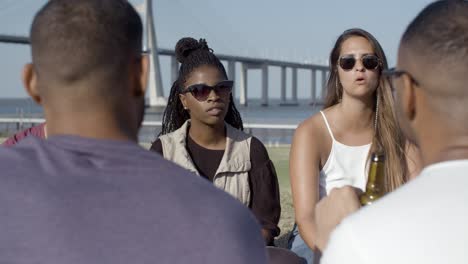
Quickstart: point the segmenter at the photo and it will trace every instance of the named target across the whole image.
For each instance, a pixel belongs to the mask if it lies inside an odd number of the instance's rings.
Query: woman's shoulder
[[[251,136],[251,144],[250,142],[251,153],[258,153],[267,154],[267,151],[265,146],[257,137],[253,136]]]
[[[319,111],[303,121],[299,124],[295,132],[295,134],[316,138],[322,138],[320,137],[327,135],[323,133],[327,131],[326,128],[325,121],[322,113]],[[329,108],[321,111],[326,115],[327,112],[329,112]]]
[[[266,147],[259,139],[253,136],[251,137],[250,150],[250,158],[252,163],[252,167],[258,168],[257,167],[261,166],[265,167],[270,161],[270,159],[267,148]]]
[[[314,114],[305,120],[301,123],[299,125],[295,131],[292,142],[292,150],[301,152],[305,152],[312,156],[312,152],[318,155],[325,157],[324,153],[328,153],[332,143],[332,139],[329,132],[326,124],[326,120],[333,114],[334,110],[332,106]]]
[[[227,133],[227,137],[229,137],[236,141],[246,141],[251,139],[252,137],[252,135],[247,133],[240,129],[234,127],[228,123],[226,123]]]
[[[185,121],[180,127],[175,130],[168,133],[164,134],[158,136],[158,140],[162,141],[167,144],[171,144],[184,140],[188,132],[189,121]]]
[[[183,137],[182,132],[185,127],[183,126],[176,130],[166,134],[160,135],[156,139],[152,144],[150,148],[150,150],[163,154],[163,144],[168,145],[172,145],[181,140],[181,137]]]
[[[160,138],[156,139],[151,145],[150,150],[161,154],[161,155],[163,154],[163,150],[162,143],[160,139]]]

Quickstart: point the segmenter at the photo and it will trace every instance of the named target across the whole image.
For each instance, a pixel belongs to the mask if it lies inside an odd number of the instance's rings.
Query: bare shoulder
[[[304,143],[319,143],[326,139],[327,135],[327,129],[325,125],[324,120],[320,112],[318,112],[311,116],[299,124],[294,134],[294,141],[299,140],[301,144]]]

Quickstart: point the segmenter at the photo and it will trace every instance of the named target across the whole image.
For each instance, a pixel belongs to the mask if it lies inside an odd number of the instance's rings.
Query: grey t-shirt
[[[128,142],[90,139],[68,136],[54,136],[45,141],[32,137],[11,148],[0,148],[0,262],[5,263],[117,264],[170,263],[266,263],[266,256],[259,226],[247,208],[208,182],[163,159],[160,155],[143,149],[136,144]]]

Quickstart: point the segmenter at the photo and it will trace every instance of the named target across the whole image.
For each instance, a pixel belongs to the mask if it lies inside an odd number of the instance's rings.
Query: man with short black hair
[[[420,146],[424,168],[418,177],[374,204],[362,209],[342,222],[334,232],[324,253],[321,263],[327,264],[344,263],[385,263],[425,263],[468,263],[468,193],[466,189],[468,185],[468,7],[468,1],[453,0],[430,3],[409,25],[400,42],[397,67],[387,72],[390,77],[396,96],[396,108],[400,123],[406,135]]]
[[[104,263],[266,263],[266,255],[259,226],[246,208],[228,195],[183,169],[138,146],[137,135],[144,114],[144,95],[147,84],[148,58],[141,54],[142,38],[142,25],[139,16],[130,4],[123,0],[50,0],[35,16],[31,30],[32,63],[26,66],[23,73],[24,84],[31,97],[43,106],[47,124],[48,141],[28,137],[13,148],[0,148],[0,258],[2,263],[62,263],[67,264]]]

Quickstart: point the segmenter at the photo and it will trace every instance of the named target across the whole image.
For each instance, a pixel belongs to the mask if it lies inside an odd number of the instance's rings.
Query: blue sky
[[[395,63],[399,39],[407,25],[423,7],[433,1],[425,0],[386,0],[360,0],[356,1],[340,0],[317,1],[309,0],[230,0],[153,0],[156,28],[159,47],[172,48],[180,37],[191,36],[197,38],[205,38],[216,53],[281,60],[325,64],[331,48],[339,34],[348,28],[360,27],[370,32],[379,40],[387,55],[390,65]],[[0,44],[0,70],[2,77],[2,83],[0,89],[0,98],[26,97],[20,79],[22,65],[30,60],[29,46]],[[33,15],[46,1],[42,0],[0,0],[0,34],[27,35]],[[259,74],[254,73],[249,85],[249,96],[258,97],[260,92]],[[161,59],[164,90],[169,90],[169,59]],[[270,76],[271,90],[270,94],[274,97],[278,97],[279,93],[278,79],[276,75],[280,71],[271,71]],[[306,78],[300,75],[298,96],[307,96],[308,87]],[[143,0],[133,0],[132,3],[141,3]]]

